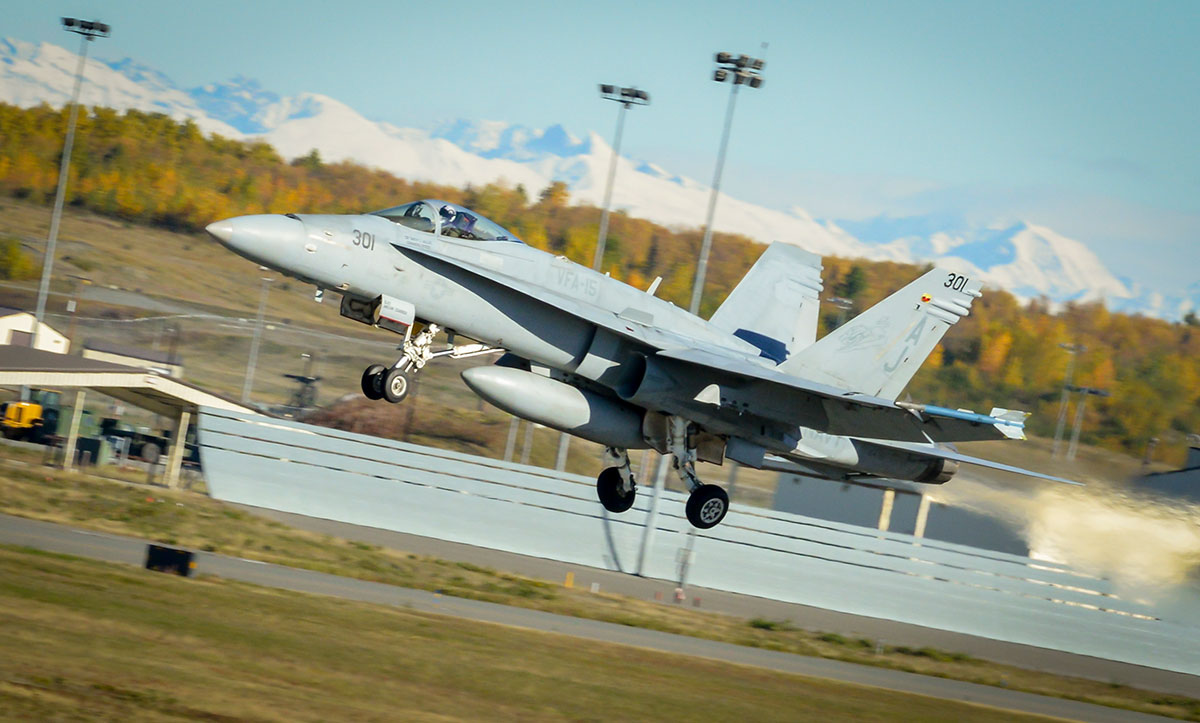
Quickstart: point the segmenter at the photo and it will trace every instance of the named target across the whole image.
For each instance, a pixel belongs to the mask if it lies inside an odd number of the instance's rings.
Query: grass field
[[[110,719],[115,720],[209,719],[226,721],[423,720],[715,720],[1006,721],[1036,719],[988,708],[772,672],[759,669],[409,611],[263,588],[212,578],[191,580],[120,566],[0,546],[0,716],[10,720]]]
[[[0,467],[0,511],[203,550],[449,594],[669,632],[701,636],[720,641],[893,668],[1185,718],[1200,720],[1200,701],[1137,690],[1112,682],[1085,681],[1000,665],[948,651],[876,645],[876,641],[844,637],[834,633],[799,629],[788,621],[739,618],[607,594],[597,594],[464,563],[447,561],[301,531],[249,514],[199,494],[131,486],[32,466],[14,468],[11,463]],[[21,454],[32,462],[32,453]]]

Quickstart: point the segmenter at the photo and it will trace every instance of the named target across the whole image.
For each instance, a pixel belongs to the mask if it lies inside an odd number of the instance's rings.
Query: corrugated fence
[[[223,500],[669,580],[677,580],[681,561],[689,559],[688,582],[696,585],[1200,675],[1200,632],[1195,625],[1200,604],[1172,605],[1169,615],[1148,602],[1121,597],[1109,582],[1057,564],[796,515],[734,505],[722,525],[691,537],[682,494],[663,491],[653,529],[648,530],[650,491],[644,486],[632,511],[609,515],[596,500],[592,478],[274,419],[205,408],[200,415],[199,432],[204,475],[212,496]]]

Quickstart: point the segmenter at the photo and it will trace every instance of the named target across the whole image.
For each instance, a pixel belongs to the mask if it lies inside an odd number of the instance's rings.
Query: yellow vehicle
[[[60,412],[61,392],[46,390],[33,390],[29,401],[20,401],[8,402],[3,405],[2,420],[0,420],[0,430],[6,438],[40,443],[45,436],[56,434]]]

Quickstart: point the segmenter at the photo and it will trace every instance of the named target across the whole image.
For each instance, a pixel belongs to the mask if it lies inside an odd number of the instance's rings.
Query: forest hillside
[[[151,113],[94,108],[80,114],[66,203],[112,217],[179,231],[195,232],[214,220],[251,213],[349,213],[378,209],[420,198],[439,198],[473,208],[512,230],[531,245],[590,265],[596,242],[600,213],[595,207],[571,204],[564,184],[553,184],[533,198],[523,187],[500,184],[461,188],[414,182],[351,163],[325,163],[316,152],[288,160],[264,143],[237,141],[201,133],[194,124]],[[1182,461],[1186,434],[1200,430],[1200,332],[1194,314],[1181,324],[1109,312],[1102,304],[1070,305],[1053,312],[1044,301],[1023,305],[1003,290],[988,289],[967,318],[953,328],[905,393],[914,399],[986,412],[994,405],[1031,411],[1030,432],[1052,436],[1069,355],[1060,345],[1077,344],[1087,348],[1077,359],[1073,383],[1109,391],[1112,396],[1089,399],[1083,441],[1138,455],[1153,436],[1159,438],[1158,459]],[[688,301],[701,230],[669,228],[617,212],[612,215],[603,269],[633,285],[644,287],[658,275],[664,278],[657,295],[684,306]],[[0,102],[0,195],[49,205],[53,202],[68,111],[45,106],[23,109]],[[910,265],[826,257],[825,298],[836,296],[852,300],[851,316],[918,276],[923,269]],[[716,234],[701,314],[709,316],[763,250],[763,245],[736,235]],[[0,279],[32,276],[34,255],[0,238]],[[847,316],[831,304],[822,316],[822,334]]]

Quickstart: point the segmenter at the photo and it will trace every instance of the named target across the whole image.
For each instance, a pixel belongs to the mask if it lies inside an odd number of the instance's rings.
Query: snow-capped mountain
[[[236,137],[240,135],[233,127],[203,111],[190,94],[177,88],[167,77],[153,69],[128,59],[111,64],[89,57],[85,65],[84,73],[87,80],[81,87],[80,102],[86,105],[160,112],[177,119],[193,118],[202,131]],[[19,106],[27,107],[44,103],[59,107],[69,102],[79,57],[73,52],[49,43],[34,44],[6,38],[0,40],[0,99]]]
[[[1057,302],[1102,300],[1110,303],[1127,301],[1134,296],[1127,284],[1113,275],[1085,245],[1045,227],[1023,222],[980,228],[969,227],[964,220],[944,217],[889,218],[880,217],[864,222],[840,221],[844,229],[871,245],[873,256],[902,261],[917,259],[938,259],[941,263],[956,264],[964,273],[979,276],[991,285],[1005,289],[1022,298],[1045,296]]]
[[[84,104],[162,112],[176,118],[192,117],[201,129],[234,138],[262,137],[285,157],[297,157],[317,148],[325,160],[351,160],[411,179],[458,185],[480,185],[499,180],[523,185],[532,196],[553,181],[567,182],[574,202],[601,205],[612,149],[596,132],[577,137],[558,124],[539,129],[493,121],[457,121],[429,130],[406,128],[369,120],[334,98],[308,93],[283,98],[245,77],[183,91],[160,72],[131,60],[109,63],[89,58],[82,98]],[[864,222],[817,220],[801,208],[771,209],[721,194],[714,224],[716,230],[739,233],[762,242],[787,241],[821,254],[910,262],[939,261],[1024,298],[1044,296],[1056,302],[1103,300],[1117,310],[1176,318],[1200,305],[1200,284],[1173,295],[1146,291],[1136,282],[1116,278],[1084,244],[1032,223],[1010,223],[980,228],[970,226],[961,219],[933,216],[900,219],[883,217]],[[702,224],[710,188],[648,162],[621,157],[618,162],[613,208],[673,227],[696,227]],[[0,39],[0,100],[23,106],[66,103],[72,87],[77,55],[58,46]]]

